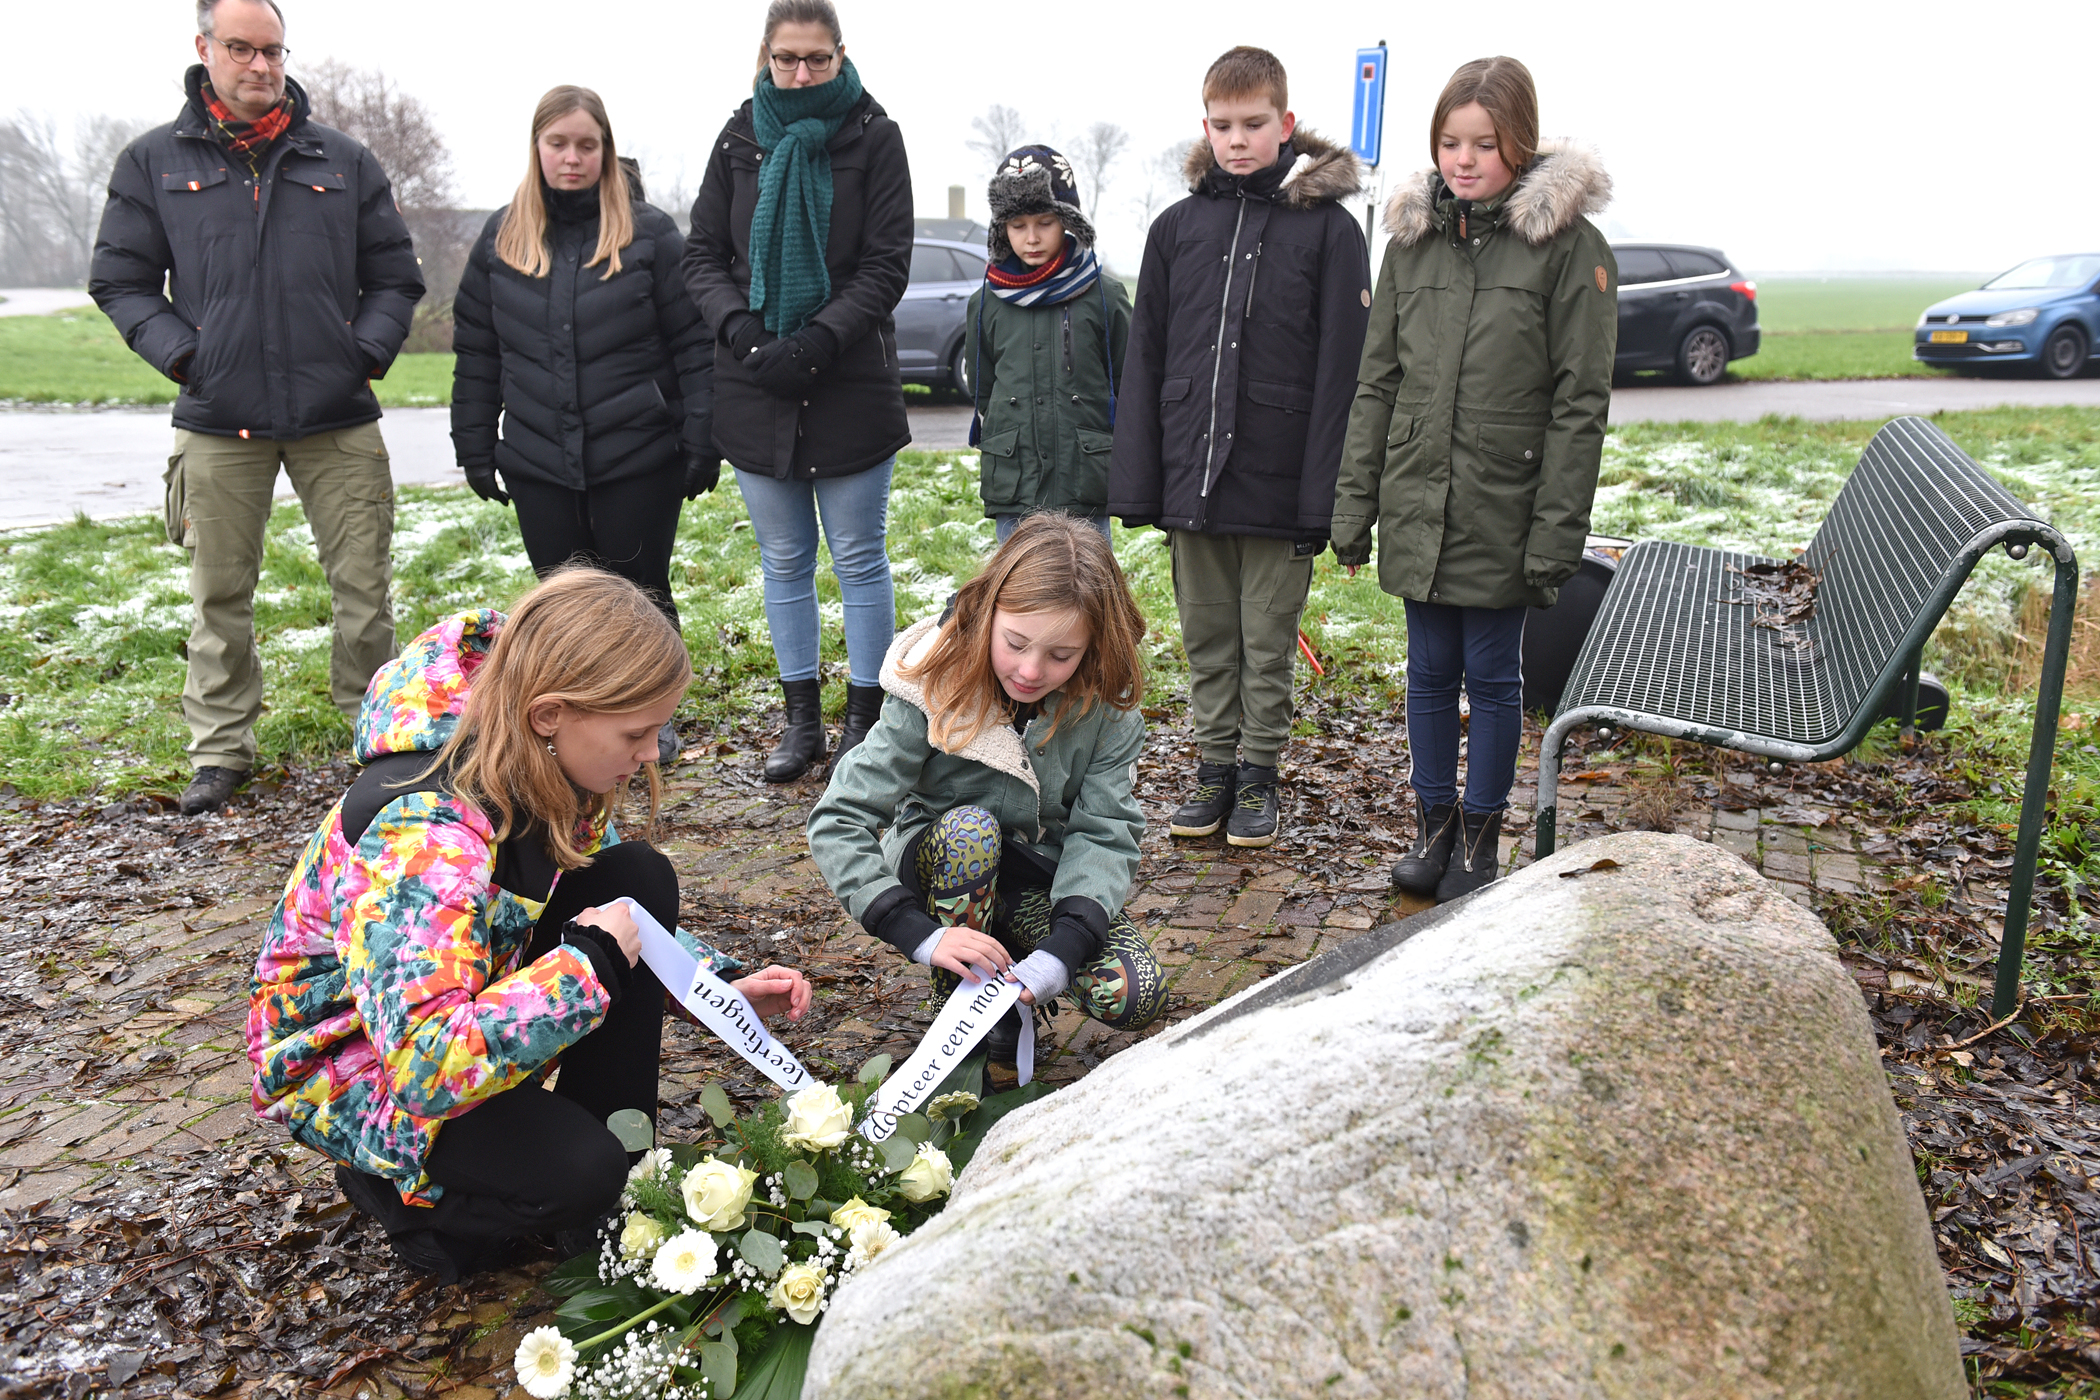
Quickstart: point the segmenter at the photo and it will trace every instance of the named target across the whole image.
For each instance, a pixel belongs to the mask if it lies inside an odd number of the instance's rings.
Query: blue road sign
[[[1354,153],[1369,166],[1376,167],[1380,161],[1386,81],[1387,49],[1382,45],[1358,50],[1356,57],[1351,145]]]

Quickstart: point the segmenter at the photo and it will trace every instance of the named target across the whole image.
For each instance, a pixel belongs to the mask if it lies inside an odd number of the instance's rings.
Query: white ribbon
[[[950,997],[913,1053],[867,1101],[868,1111],[858,1130],[869,1142],[882,1142],[894,1133],[898,1120],[923,1104],[1010,1009],[1019,1005],[1023,1026],[1016,1057],[1019,1082],[1024,1086],[1033,1078],[1034,1038],[1032,1010],[1018,1001],[1025,988],[1007,977],[981,982],[964,982]]]
[[[776,1041],[747,999],[740,992],[706,968],[632,898],[624,897],[615,902],[625,905],[640,930],[641,956],[671,995],[728,1046],[785,1091],[793,1092],[815,1081],[791,1052]]]

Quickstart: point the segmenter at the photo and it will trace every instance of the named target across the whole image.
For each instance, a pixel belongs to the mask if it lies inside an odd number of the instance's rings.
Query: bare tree
[[[377,69],[359,69],[329,58],[302,71],[299,80],[308,95],[314,120],[341,130],[371,150],[388,176],[396,202],[413,237],[427,292],[418,306],[408,346],[412,350],[450,349],[451,301],[483,217],[458,209],[451,154],[428,107]]]
[[[690,178],[687,165],[682,155],[664,155],[649,147],[642,147],[634,155],[643,177],[646,201],[669,215],[682,233],[689,232],[692,206],[697,195],[697,187]]]
[[[11,120],[0,123],[0,277],[19,285],[80,285],[85,282],[111,170],[122,149],[146,128],[146,124],[105,116],[80,118],[70,143],[61,145],[55,122],[23,111]]]
[[[1143,170],[1145,178],[1144,191],[1137,201],[1143,223],[1148,228],[1158,213],[1188,192],[1184,172],[1184,164],[1188,149],[1188,143],[1175,143],[1157,151],[1146,161]]]
[[[1098,220],[1110,170],[1130,144],[1130,134],[1118,124],[1102,121],[1093,124],[1075,141],[1068,157],[1080,179],[1089,210]]]
[[[1008,153],[1025,142],[1025,121],[1016,109],[996,103],[982,115],[972,119],[971,126],[977,135],[966,140],[966,146],[983,158],[986,172],[994,171]]]

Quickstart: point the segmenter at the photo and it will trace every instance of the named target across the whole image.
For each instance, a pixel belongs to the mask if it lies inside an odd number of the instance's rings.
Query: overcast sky
[[[1760,5],[1504,3],[1465,6],[1377,5],[1345,0],[1148,4],[1071,0],[1045,8],[839,0],[848,48],[866,84],[904,129],[921,214],[945,214],[947,186],[965,185],[971,214],[983,218],[984,163],[965,147],[971,118],[997,102],[1019,109],[1044,141],[1107,119],[1131,132],[1131,154],[1113,175],[1097,220],[1110,261],[1133,268],[1141,247],[1145,157],[1198,133],[1201,73],[1216,54],[1236,42],[1268,46],[1286,62],[1299,120],[1346,141],[1355,48],[1385,40],[1392,50],[1382,184],[1428,164],[1426,124],[1439,86],[1459,62],[1499,52],[1523,58],[1538,80],[1543,130],[1596,144],[1615,180],[1618,197],[1599,222],[1610,236],[1717,245],[1750,270],[1996,270],[2031,254],[2100,248],[2100,189],[2090,157],[2100,24],[2091,1],[2013,0],[1996,4],[1778,0]],[[284,0],[293,65],[331,57],[384,71],[433,108],[452,147],[463,204],[491,208],[507,200],[523,169],[531,108],[545,88],[568,81],[602,93],[623,150],[639,156],[659,188],[681,170],[697,182],[713,136],[749,90],[764,8],[762,0],[638,0],[584,6],[567,0]],[[192,0],[106,0],[50,12],[60,27],[37,38],[67,50],[14,65],[12,100],[65,122],[93,110],[162,122],[175,116],[194,29]]]

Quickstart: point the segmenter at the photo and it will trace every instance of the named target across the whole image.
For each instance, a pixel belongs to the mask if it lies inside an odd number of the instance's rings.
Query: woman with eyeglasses
[[[860,742],[881,711],[879,669],[895,628],[894,600],[886,547],[886,512],[895,453],[910,441],[899,374],[893,311],[905,291],[914,232],[911,184],[901,132],[867,91],[845,50],[838,15],[829,0],[774,0],[768,8],[752,98],[734,114],[715,142],[694,209],[685,254],[686,281],[716,337],[716,446],[734,468],[760,551],[767,617],[785,696],[786,732],[764,764],[767,781],[791,782],[825,758],[819,677],[820,629],[815,573],[820,521],[842,597],[849,680],[839,755]]]
[[[454,303],[456,367],[451,421],[456,457],[470,487],[485,500],[513,503],[528,558],[542,578],[573,560],[586,561],[637,583],[677,627],[668,571],[682,503],[715,486],[721,462],[712,445],[713,362],[708,332],[681,278],[682,241],[670,216],[645,202],[637,167],[618,157],[605,105],[591,89],[564,85],[546,92],[534,112],[527,171],[510,204],[490,217],[470,254]],[[659,735],[659,761],[668,764],[679,752],[675,721],[666,720]]]

